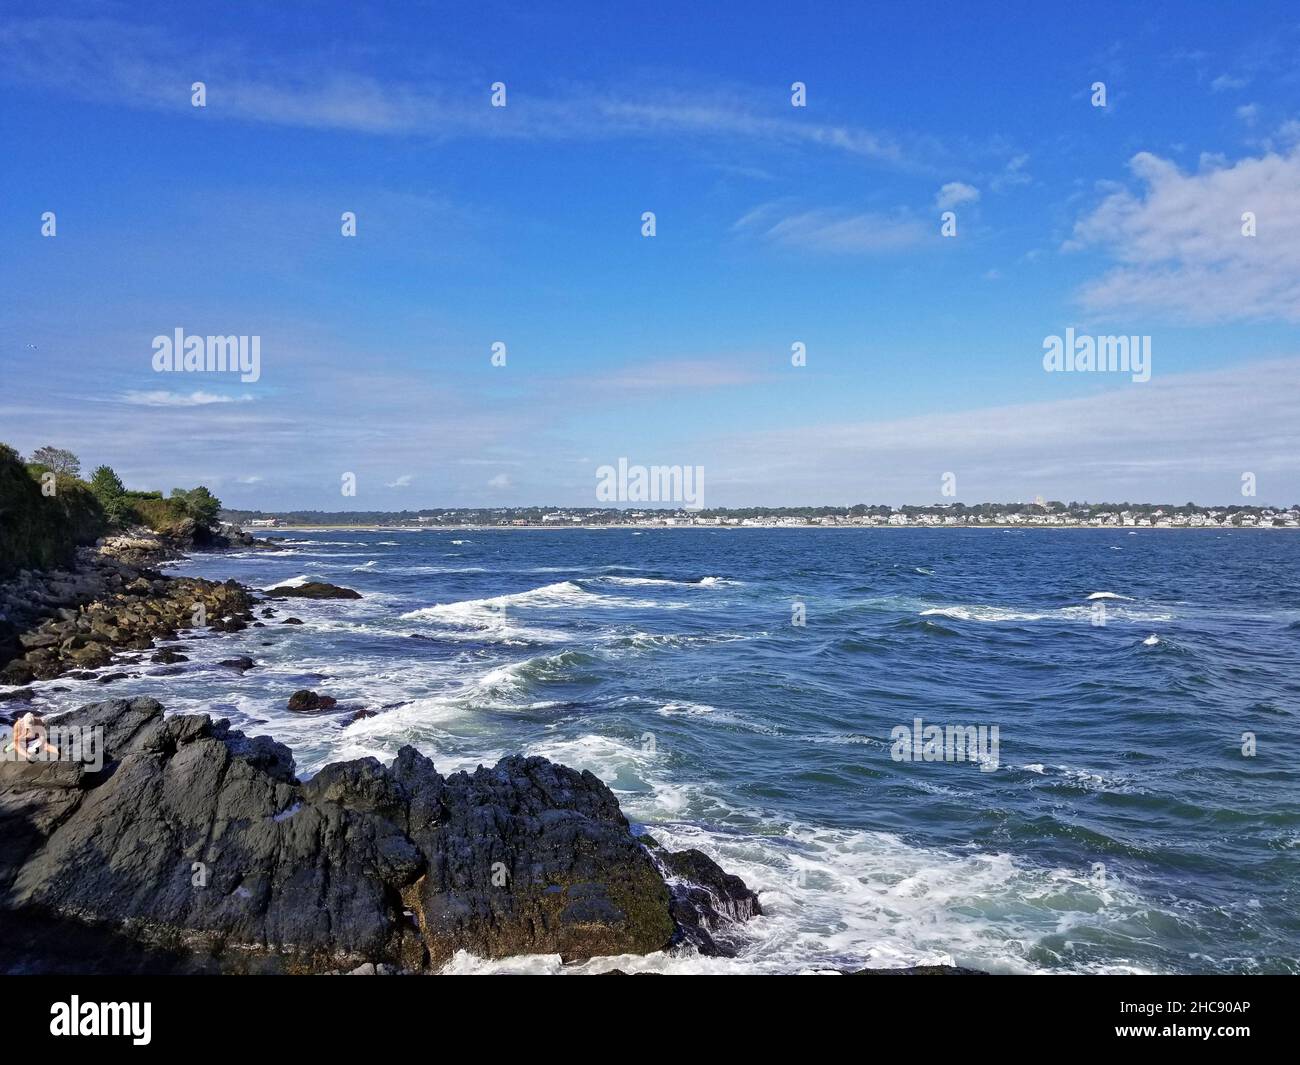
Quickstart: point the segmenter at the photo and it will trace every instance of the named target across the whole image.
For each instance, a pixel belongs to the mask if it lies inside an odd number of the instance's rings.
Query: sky
[[[0,6],[0,439],[26,452],[50,443],[114,468],[133,489],[206,484],[231,508],[400,510],[427,507],[594,504],[601,465],[701,467],[706,506],[1061,500],[1295,504],[1300,485],[1300,9],[1293,3],[824,3],[279,3],[272,6],[4,1]],[[259,337],[260,376],[154,370],[154,337],[184,334]],[[1043,345],[1071,328],[1076,335],[1150,337],[1150,380],[1119,372],[1048,372]]]

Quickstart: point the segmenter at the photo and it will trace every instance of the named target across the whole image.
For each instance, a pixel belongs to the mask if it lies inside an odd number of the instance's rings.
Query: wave
[[[269,591],[279,587],[298,587],[307,583],[314,578],[307,575],[300,575],[295,577],[275,582],[262,588],[263,591]]]
[[[700,645],[704,645],[759,639],[770,635],[766,631],[743,633],[701,633],[697,634],[675,633],[653,633],[639,631],[612,639],[610,646],[615,649],[628,648],[639,650],[677,649]]]
[[[567,650],[559,653],[531,658],[497,667],[480,677],[474,684],[475,689],[485,693],[498,694],[520,692],[539,684],[572,683],[592,683],[599,679],[589,668],[598,661],[594,656],[577,650]]]
[[[695,579],[682,580],[658,577],[627,577],[612,575],[605,575],[591,580],[607,583],[630,586],[662,585],[688,587],[714,587],[724,585],[742,583],[715,576],[707,576]]]
[[[1124,775],[1098,772],[1064,765],[1046,765],[1042,763],[1031,763],[1017,768],[1025,771],[1090,791],[1123,793],[1142,792],[1134,787],[1132,778]]]
[[[1038,621],[1053,619],[1093,623],[1093,608],[1084,606],[1074,606],[1045,611],[1038,611],[990,605],[958,605],[930,607],[919,612],[921,617],[938,616],[956,620],[981,622]],[[1107,620],[1142,622],[1166,622],[1175,620],[1175,614],[1167,610],[1149,610],[1119,607],[1108,610]]]
[[[501,611],[510,607],[553,607],[585,605],[601,598],[570,581],[563,581],[520,592],[491,597],[438,604],[405,613],[401,617],[408,620],[428,618],[450,618],[471,621],[483,621],[485,616],[498,615]]]
[[[1101,592],[1093,592],[1086,597],[1086,601],[1107,600],[1115,600],[1132,601],[1132,597],[1122,595],[1114,592],[1103,591]]]

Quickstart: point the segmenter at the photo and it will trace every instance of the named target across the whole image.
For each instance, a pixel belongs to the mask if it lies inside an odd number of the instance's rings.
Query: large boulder
[[[669,892],[645,849],[636,841],[611,792],[597,777],[539,758],[507,757],[493,768],[441,778],[428,759],[408,746],[399,753],[392,772],[410,796],[408,830],[427,861],[427,873],[403,896],[418,917],[432,964],[441,964],[460,948],[488,958],[533,953],[558,953],[566,960],[599,955],[652,952],[668,946],[674,935]]]
[[[300,598],[320,600],[331,599],[362,599],[361,594],[352,589],[338,586],[325,582],[309,581],[302,584],[277,586],[266,590],[266,596],[273,598]]]
[[[326,972],[373,963],[411,971],[438,967],[461,948],[490,958],[525,953],[557,953],[568,959],[659,950],[688,938],[673,918],[673,898],[649,851],[631,833],[613,795],[596,777],[536,758],[505,758],[494,768],[442,777],[428,758],[405,746],[389,768],[370,758],[328,766],[305,784],[297,780],[290,750],[266,737],[250,739],[203,714],[166,717],[157,701],[138,699],[91,704],[56,722],[101,730],[106,758],[99,772],[75,761],[0,763],[0,909],[6,921],[47,922],[63,937],[70,926],[106,937],[102,952],[111,958],[122,936],[170,967],[211,970]],[[39,971],[42,959],[25,954],[19,964]],[[0,942],[0,970],[8,964]]]

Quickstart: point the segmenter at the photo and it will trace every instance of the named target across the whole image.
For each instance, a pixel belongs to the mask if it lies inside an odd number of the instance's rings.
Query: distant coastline
[[[369,532],[410,532],[435,531],[458,532],[508,531],[627,530],[715,530],[738,531],[753,529],[765,530],[890,529],[964,529],[998,531],[1051,530],[1174,531],[1275,531],[1300,530],[1300,525],[1179,525],[1106,526],[1073,524],[1047,525],[1034,523],[1014,524],[958,524],[856,525],[846,524],[832,525],[810,524],[754,523],[743,525],[643,524],[577,524],[561,525],[532,523],[523,525],[492,525],[298,524],[260,527],[258,531],[295,532],[344,531]]]

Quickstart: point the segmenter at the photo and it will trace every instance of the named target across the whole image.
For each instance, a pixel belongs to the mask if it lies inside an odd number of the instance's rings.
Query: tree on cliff
[[[93,473],[90,482],[91,490],[101,503],[106,517],[111,524],[117,527],[123,527],[131,524],[138,519],[122,481],[112,468],[102,464]]]
[[[80,462],[76,455],[68,450],[47,445],[37,449],[30,457],[30,464],[43,467],[58,474],[74,477],[78,476],[80,471]]]
[[[170,497],[171,501],[178,505],[186,516],[191,518],[202,527],[211,528],[217,523],[217,515],[221,508],[220,500],[216,497],[203,485],[190,490],[174,488]]]

